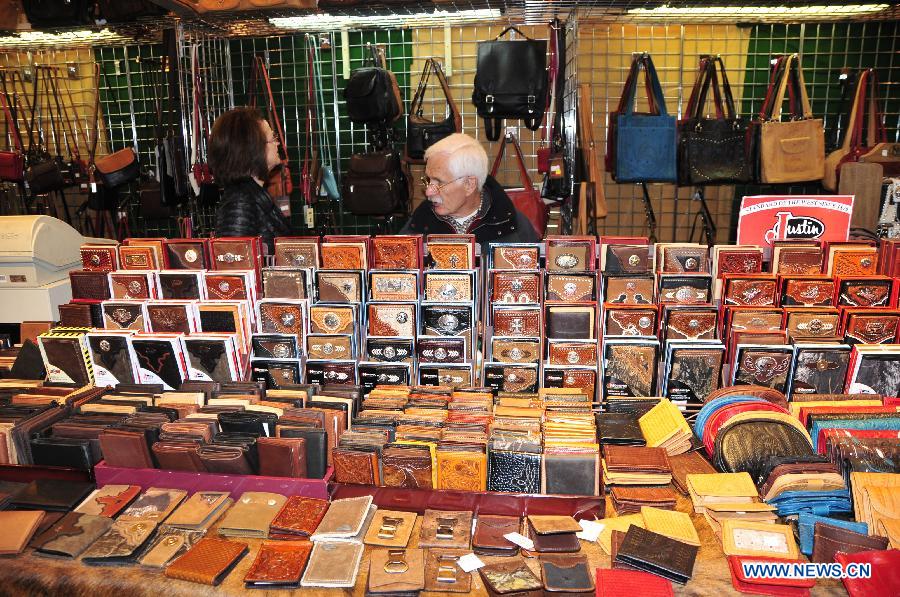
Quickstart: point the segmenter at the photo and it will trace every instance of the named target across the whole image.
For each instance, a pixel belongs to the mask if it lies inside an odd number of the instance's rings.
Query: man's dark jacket
[[[263,241],[267,246],[270,254],[274,253],[274,237],[290,235],[290,225],[265,189],[249,177],[225,186],[216,214],[216,224],[215,231],[217,236],[261,236]]]
[[[487,255],[488,243],[518,243],[539,242],[541,238],[527,218],[517,210],[500,184],[492,177],[488,175],[483,188],[486,192],[485,200],[488,205],[482,205],[482,212],[469,227],[469,233],[475,234],[477,242],[481,245],[483,255]],[[399,234],[451,234],[455,232],[451,225],[434,214],[430,202],[426,200],[415,210]]]

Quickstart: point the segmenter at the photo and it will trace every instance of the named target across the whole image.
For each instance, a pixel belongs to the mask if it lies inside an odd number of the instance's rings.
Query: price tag
[[[457,564],[464,572],[468,573],[478,569],[485,565],[474,553],[470,553],[461,557],[457,560]]]
[[[534,550],[534,544],[532,540],[518,533],[514,532],[512,533],[504,534],[504,538],[524,549],[529,550]]]
[[[587,520],[580,520],[579,525],[583,528],[582,532],[575,533],[577,538],[592,542],[596,542],[605,525],[597,521]]]
[[[96,182],[91,182],[90,185],[90,189],[92,193],[96,193],[98,191],[98,187]]]

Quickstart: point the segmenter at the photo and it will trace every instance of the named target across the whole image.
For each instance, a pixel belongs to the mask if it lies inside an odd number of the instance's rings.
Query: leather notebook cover
[[[70,512],[47,530],[34,537],[30,545],[36,549],[39,554],[67,558],[76,558],[112,526],[113,520],[106,517]]]
[[[243,578],[246,588],[294,588],[298,586],[313,546],[311,542],[303,541],[301,542],[265,542],[261,545],[256,558]]]
[[[202,539],[183,555],[166,568],[165,573],[166,577],[210,585],[218,585],[230,571],[248,551],[248,544],[241,542],[207,537]]]
[[[628,530],[617,555],[616,561],[620,561],[636,568],[649,571],[684,585],[693,574],[693,569],[698,550],[696,546],[690,545],[641,528],[633,524]]]
[[[328,509],[329,505],[327,500],[297,496],[290,496],[280,511],[270,524],[270,531],[272,538],[277,533],[294,537],[311,535],[315,531]]]

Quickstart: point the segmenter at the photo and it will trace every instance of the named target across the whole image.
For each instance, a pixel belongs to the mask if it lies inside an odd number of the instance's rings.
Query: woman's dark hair
[[[243,107],[230,110],[222,114],[215,120],[209,142],[207,159],[213,175],[219,184],[228,185],[239,180],[254,176],[265,181],[269,173],[266,156],[268,139],[264,135],[261,124],[265,119],[256,109]]]

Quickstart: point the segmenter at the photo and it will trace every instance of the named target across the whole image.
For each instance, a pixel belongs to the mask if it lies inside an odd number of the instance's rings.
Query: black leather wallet
[[[31,447],[33,464],[47,466],[59,466],[88,471],[92,470],[93,466],[100,460],[99,443],[86,439],[51,437],[36,437],[31,440]]]
[[[596,416],[599,439],[600,444],[645,446],[646,442],[638,422],[639,415],[628,413],[603,413]]]
[[[633,568],[661,576],[679,584],[684,584],[691,578],[697,553],[699,548],[633,525],[627,532],[615,558],[615,562],[624,564]]]
[[[307,474],[309,478],[316,479],[320,479],[324,477],[327,470],[327,433],[324,429],[309,427],[293,427],[281,426],[279,436],[287,438],[302,438],[306,440],[307,462]]]
[[[532,453],[497,450],[491,450],[489,460],[488,491],[497,491],[523,493],[540,493],[541,487],[541,455]]]

